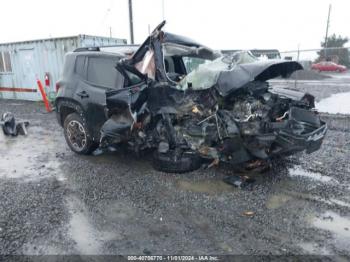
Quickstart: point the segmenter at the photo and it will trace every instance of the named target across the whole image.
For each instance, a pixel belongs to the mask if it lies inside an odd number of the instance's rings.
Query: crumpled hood
[[[226,96],[232,92],[246,86],[249,82],[256,81],[264,81],[281,76],[286,77],[297,70],[303,69],[300,63],[294,61],[276,60],[260,61],[249,63],[235,64],[230,69],[228,64],[224,64],[221,60],[223,58],[219,58],[211,62],[201,65],[195,70],[190,73],[179,83],[178,88],[184,90],[188,88],[195,90],[203,90],[214,87],[217,89],[222,96]]]
[[[266,81],[280,76],[282,77],[286,77],[293,73],[294,71],[303,69],[300,63],[294,61],[274,60],[270,60],[268,61],[262,61],[251,63],[242,64],[238,64],[230,70],[222,71],[219,73],[216,87],[221,95],[225,96],[234,91],[245,86],[248,83],[254,81]]]

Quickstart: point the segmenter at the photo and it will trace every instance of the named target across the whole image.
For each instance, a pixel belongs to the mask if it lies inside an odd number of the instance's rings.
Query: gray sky
[[[320,0],[316,1],[304,0],[254,0],[164,0],[164,13],[167,24],[164,30],[188,36],[206,45],[216,49],[278,48],[280,50],[296,50],[299,43],[301,49],[318,48],[325,34],[328,6],[331,2],[332,8],[330,34],[334,33],[350,37],[350,0]],[[1,5],[1,11],[0,19],[1,29],[0,42],[5,42],[81,34],[87,34],[108,36],[111,25],[113,37],[129,38],[127,0],[2,0]],[[134,10],[134,19],[135,39],[138,44],[147,36],[149,23],[152,28],[162,20],[162,0],[133,0]]]

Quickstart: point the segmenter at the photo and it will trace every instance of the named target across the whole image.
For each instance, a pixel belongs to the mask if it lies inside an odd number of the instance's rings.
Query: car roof
[[[126,55],[121,53],[111,52],[92,51],[80,51],[78,52],[71,52],[67,54],[70,56],[75,56],[73,57],[82,56],[95,56],[112,57],[110,58],[116,57],[121,58],[126,57]]]
[[[98,52],[108,54],[115,54],[121,56],[126,56],[131,54],[135,52],[139,47],[139,45],[108,45],[110,46],[106,46],[88,47],[84,47],[78,48],[73,51],[74,53],[93,52]]]

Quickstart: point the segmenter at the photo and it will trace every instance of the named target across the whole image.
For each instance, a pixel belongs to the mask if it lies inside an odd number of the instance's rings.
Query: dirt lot
[[[222,177],[234,173],[228,168],[221,167],[180,175],[166,174],[153,170],[148,157],[139,159],[131,154],[120,153],[98,156],[80,156],[71,152],[66,145],[61,127],[57,124],[54,113],[46,114],[42,105],[31,102],[0,100],[0,113],[10,111],[20,118],[31,121],[28,137],[9,138],[0,133],[0,254],[238,254],[350,254],[350,132],[337,130],[335,122],[328,133],[321,150],[311,155],[301,154],[276,165],[266,174],[252,174],[257,180],[251,187],[244,189],[235,188],[222,182]],[[245,216],[244,211],[253,211],[253,216]]]

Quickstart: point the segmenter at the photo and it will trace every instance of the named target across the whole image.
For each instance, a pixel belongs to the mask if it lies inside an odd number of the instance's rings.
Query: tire
[[[70,113],[64,120],[64,134],[66,141],[68,145],[72,151],[78,154],[88,155],[98,147],[96,145],[91,138],[91,134],[90,134],[85,121],[78,113]]]
[[[156,170],[168,173],[184,173],[193,171],[198,169],[201,167],[202,161],[200,157],[194,153],[186,152],[182,153],[180,157],[175,157],[174,151],[170,151],[166,153],[160,153],[156,150],[153,155],[153,166]]]

